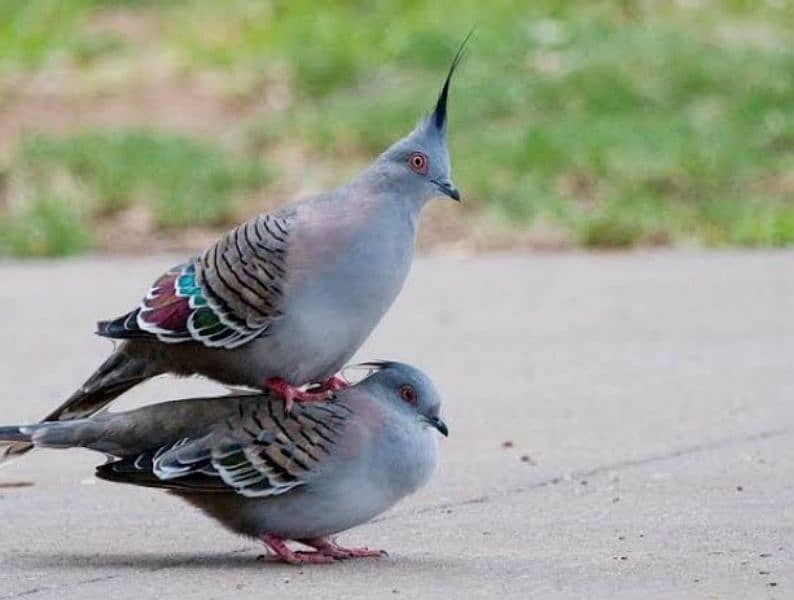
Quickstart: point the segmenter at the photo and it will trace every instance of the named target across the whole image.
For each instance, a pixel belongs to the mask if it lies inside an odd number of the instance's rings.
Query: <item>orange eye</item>
[[[417,395],[415,389],[410,385],[406,385],[399,386],[398,391],[401,398],[406,402],[413,405],[417,404]]]
[[[422,153],[418,152],[413,152],[410,156],[408,161],[411,168],[416,173],[424,175],[427,174],[428,168],[428,163],[426,155]]]

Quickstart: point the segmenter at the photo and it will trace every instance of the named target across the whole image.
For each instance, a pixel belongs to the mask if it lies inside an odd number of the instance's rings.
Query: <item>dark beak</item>
[[[439,431],[443,436],[447,437],[449,432],[447,427],[443,420],[439,417],[435,417],[431,418],[426,419],[429,425],[433,427]]]
[[[461,201],[460,191],[449,181],[433,181],[442,193],[459,202]]]

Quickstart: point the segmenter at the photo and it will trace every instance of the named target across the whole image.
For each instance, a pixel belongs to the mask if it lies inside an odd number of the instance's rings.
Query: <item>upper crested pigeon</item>
[[[459,201],[461,196],[452,182],[446,137],[449,84],[470,33],[461,45],[451,65],[432,113],[405,137],[393,144],[362,172],[341,187],[257,216],[231,231],[198,256],[176,266],[157,279],[138,307],[117,319],[98,323],[98,335],[123,341],[89,379],[44,421],[68,420],[92,415],[125,391],[152,377],[164,373],[204,375],[226,384],[268,389],[282,393],[290,407],[292,400],[317,397],[297,387],[319,382],[321,394],[345,385],[335,374],[347,363],[376,326],[401,290],[413,259],[416,230],[421,209],[431,199],[442,194]],[[11,444],[0,450],[0,459],[30,450],[29,444]]]

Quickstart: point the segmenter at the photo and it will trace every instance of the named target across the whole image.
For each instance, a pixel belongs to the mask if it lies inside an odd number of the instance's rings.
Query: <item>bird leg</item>
[[[350,386],[350,382],[340,375],[334,375],[321,383],[307,390],[303,390],[290,384],[285,380],[281,378],[273,378],[266,380],[264,388],[284,397],[286,411],[290,412],[294,402],[307,402],[328,400],[331,394],[336,391],[344,389]]]
[[[314,564],[325,564],[334,562],[335,558],[319,551],[294,551],[289,548],[283,539],[272,534],[261,534],[260,539],[265,545],[269,549],[274,553],[276,559],[293,565]]]
[[[271,378],[265,381],[264,388],[277,394],[283,398],[285,402],[285,411],[290,413],[292,406],[295,402],[303,402],[322,401],[327,400],[329,396],[329,392],[325,390],[321,391],[306,391],[292,385],[283,379],[279,378]]]
[[[317,552],[333,559],[380,557],[389,556],[385,550],[374,550],[366,547],[352,548],[346,548],[341,546],[336,543],[334,538],[321,538],[298,540],[302,543],[311,547],[315,548]]]
[[[345,389],[351,385],[342,375],[334,375],[318,385],[320,386],[312,389],[312,392],[332,392]]]

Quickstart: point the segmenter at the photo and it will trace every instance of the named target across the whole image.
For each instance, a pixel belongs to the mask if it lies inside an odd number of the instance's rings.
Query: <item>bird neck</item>
[[[405,176],[396,166],[377,161],[361,173],[348,184],[356,192],[354,196],[365,198],[373,202],[381,203],[388,209],[396,209],[416,224],[419,215],[427,202],[432,196],[427,193],[426,187],[419,178]]]

